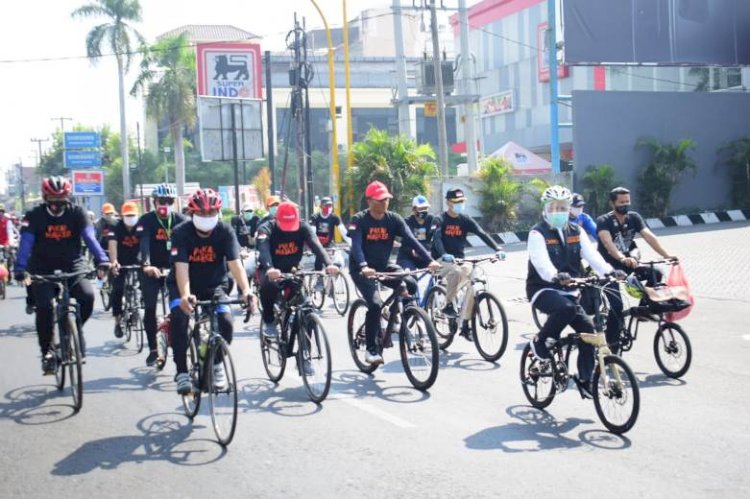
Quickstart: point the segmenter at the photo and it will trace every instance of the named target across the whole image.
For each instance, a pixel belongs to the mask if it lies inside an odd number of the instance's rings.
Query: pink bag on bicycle
[[[666,314],[666,320],[672,322],[678,321],[688,316],[692,310],[695,300],[690,288],[690,286],[685,274],[684,269],[680,264],[674,264],[671,269],[667,281],[667,285],[671,288],[683,288],[687,290],[688,300],[691,306],[675,312],[670,312]]]

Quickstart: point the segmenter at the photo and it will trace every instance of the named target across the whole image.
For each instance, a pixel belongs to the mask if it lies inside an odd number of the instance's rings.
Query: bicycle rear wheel
[[[679,324],[669,322],[665,322],[660,325],[655,334],[653,347],[656,361],[658,366],[665,375],[671,378],[679,378],[686,374],[689,369],[692,358],[692,351],[691,344],[687,335]]]
[[[70,383],[74,409],[76,413],[81,409],[83,400],[82,358],[79,340],[79,331],[75,314],[71,312],[68,315],[66,321],[67,336],[66,340],[68,346],[66,360],[69,371]]]
[[[305,317],[305,322],[300,329],[298,337],[299,341],[297,356],[297,361],[302,371],[303,382],[311,400],[319,404],[326,398],[330,388],[331,378],[331,362],[330,349],[326,333],[321,321],[316,314],[310,313]]]
[[[260,344],[263,362],[265,370],[270,380],[276,383],[282,378],[285,370],[287,358],[286,355],[286,344],[277,339],[270,339],[265,337],[263,333],[264,324],[261,318],[260,325]]]
[[[508,338],[508,322],[504,308],[498,299],[492,294],[488,292],[481,292],[476,296],[472,318],[472,326],[475,346],[482,357],[487,361],[495,362],[502,356],[507,346]]]
[[[631,429],[636,422],[639,411],[640,399],[636,376],[622,358],[612,355],[604,357],[604,368],[606,376],[597,368],[593,377],[594,393],[594,402],[597,414],[607,429],[616,434],[622,434]]]
[[[188,371],[192,384],[192,389],[190,393],[182,396],[182,401],[186,416],[192,420],[197,414],[199,410],[201,401],[201,375],[200,371],[202,366],[199,362],[197,348],[195,342],[195,335],[191,334],[188,341],[187,364]]]
[[[520,366],[520,377],[523,390],[526,397],[529,402],[533,407],[541,409],[545,408],[550,405],[553,400],[556,393],[556,387],[553,370],[549,363],[544,364],[534,357],[528,343],[523,350]]]
[[[222,446],[226,446],[232,441],[236,428],[238,405],[238,397],[235,371],[228,345],[221,336],[212,338],[213,344],[207,360],[207,382],[209,397],[209,404],[213,426],[218,441]],[[215,386],[214,369],[215,365],[223,365],[227,383],[223,386]]]
[[[436,333],[439,346],[440,349],[447,349],[453,342],[457,328],[457,322],[445,316],[442,310],[446,304],[446,291],[443,286],[437,285],[431,288],[427,295],[425,302],[425,309],[434,326]]]
[[[408,379],[415,388],[423,391],[429,389],[434,383],[438,374],[439,362],[439,348],[434,327],[427,313],[423,310],[414,306],[409,306],[403,311],[401,332],[399,339],[401,357],[403,366]]]
[[[349,347],[354,363],[360,371],[369,374],[373,372],[377,369],[378,365],[372,365],[366,362],[365,358],[367,353],[366,346],[365,319],[367,311],[367,303],[362,299],[356,299],[351,306],[347,322],[347,334]]]
[[[311,302],[316,309],[321,310],[325,302],[326,288],[326,280],[323,276],[317,275],[310,275],[308,278],[308,289]]]
[[[332,299],[335,309],[339,315],[343,317],[348,310],[350,303],[350,294],[348,282],[345,275],[339,272],[336,276],[332,277]]]
[[[109,283],[109,279],[107,279],[100,291],[104,311],[109,311],[111,307],[111,286]]]

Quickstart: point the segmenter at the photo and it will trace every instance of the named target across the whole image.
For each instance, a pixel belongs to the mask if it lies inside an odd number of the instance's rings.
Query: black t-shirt
[[[428,251],[430,251],[433,234],[436,228],[433,215],[427,214],[424,220],[424,224],[420,224],[416,216],[412,213],[405,221],[406,225],[411,231],[414,236],[422,245]],[[402,244],[398,253],[397,260],[404,259],[421,261],[416,252],[405,244]]]
[[[634,240],[635,236],[641,232],[646,226],[645,222],[640,214],[636,212],[629,212],[625,217],[624,221],[621,225],[616,217],[614,212],[610,212],[597,218],[597,232],[604,231],[609,232],[617,249],[625,255],[629,257],[631,251],[637,247]],[[613,257],[609,253],[599,237],[598,250],[605,260],[609,263],[616,269],[624,269],[623,265]]]
[[[234,216],[231,220],[231,224],[233,228],[239,244],[242,247],[250,247],[251,227],[252,222],[258,218],[254,217],[247,223],[243,216]]]
[[[185,216],[177,213],[170,214],[169,218],[163,220],[158,217],[155,212],[150,212],[145,214],[141,217],[136,225],[136,232],[139,237],[141,242],[140,247],[142,260],[145,263],[149,262],[152,266],[163,268],[167,268],[170,264],[170,250],[171,246],[170,239],[173,232],[179,224],[188,220]]]
[[[204,238],[199,236],[192,221],[188,221],[179,225],[172,234],[171,263],[189,263],[189,273],[190,289],[193,294],[204,294],[211,291],[227,282],[227,262],[239,259],[239,246],[234,232],[230,226],[222,222],[217,225],[208,237]],[[176,274],[173,267],[168,279],[171,284],[176,284]]]
[[[495,250],[499,249],[497,243],[491,239],[487,233],[483,230],[473,218],[463,214],[459,214],[455,218],[446,213],[439,217],[435,217],[435,224],[437,227],[433,238],[432,253],[435,258],[439,258],[445,254],[450,254],[457,258],[464,258],[465,254],[464,251],[468,234],[472,233],[478,236],[491,248]]]
[[[303,254],[305,243],[330,266],[330,260],[311,228],[307,223],[301,221],[299,230],[291,232],[281,230],[275,222],[263,224],[259,229],[256,241],[259,253],[259,265],[261,269],[275,268],[285,272],[290,272],[293,268],[298,267]]]
[[[73,271],[78,263],[83,262],[82,243],[82,233],[90,222],[86,211],[79,206],[69,206],[60,217],[54,217],[49,214],[44,204],[36,207],[27,213],[22,223],[22,233],[31,233],[35,238],[27,270],[33,273],[50,273],[57,269],[67,273]]]
[[[334,233],[335,227],[339,226],[342,222],[338,215],[332,213],[328,217],[324,217],[319,213],[312,216],[309,223],[315,228],[315,232],[318,239],[323,247],[329,247],[334,241]]]
[[[414,249],[418,248],[425,253],[422,257],[429,261],[429,255],[414,238],[402,217],[396,213],[387,211],[381,220],[377,220],[370,215],[369,211],[365,210],[354,215],[349,224],[348,234],[352,241],[352,256],[350,260],[350,271],[358,271],[364,263],[377,271],[385,271],[388,265],[389,258],[394,244],[395,237],[399,236],[405,239],[402,241]]]
[[[109,241],[117,241],[117,259],[120,265],[134,265],[138,263],[138,258],[140,242],[135,226],[130,229],[126,226],[124,222],[122,220],[112,228],[105,228],[104,233],[108,246]]]

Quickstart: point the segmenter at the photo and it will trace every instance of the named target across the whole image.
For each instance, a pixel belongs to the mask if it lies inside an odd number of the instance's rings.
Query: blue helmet
[[[152,198],[175,198],[177,195],[175,187],[171,184],[162,183],[156,186],[152,192]]]

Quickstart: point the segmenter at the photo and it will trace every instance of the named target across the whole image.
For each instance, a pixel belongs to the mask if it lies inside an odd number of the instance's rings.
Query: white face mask
[[[206,217],[195,214],[193,216],[193,222],[196,229],[202,232],[210,232],[217,226],[219,219],[219,215],[218,213],[215,215]]]
[[[583,207],[574,207],[570,209],[570,213],[575,217],[576,217],[580,216],[583,212]]]
[[[135,225],[138,219],[138,215],[126,215],[122,217],[124,222],[127,227],[131,227]]]

